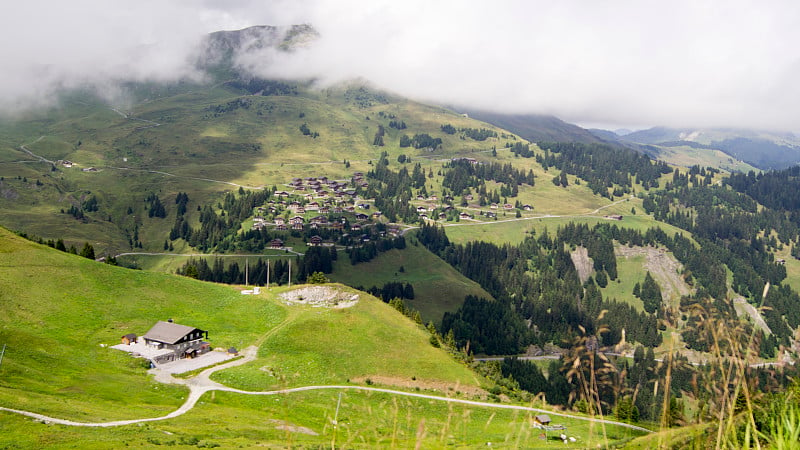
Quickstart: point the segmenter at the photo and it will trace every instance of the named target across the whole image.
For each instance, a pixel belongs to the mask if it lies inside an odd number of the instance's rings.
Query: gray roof
[[[546,414],[543,414],[535,416],[535,420],[541,423],[545,424],[551,422],[551,418]]]
[[[196,328],[169,322],[159,321],[143,336],[144,339],[156,341],[168,344],[174,344],[189,333],[193,332]]]

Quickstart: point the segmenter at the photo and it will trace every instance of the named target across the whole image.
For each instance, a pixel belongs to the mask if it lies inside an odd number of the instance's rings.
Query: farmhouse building
[[[207,338],[208,332],[191,326],[181,325],[171,322],[159,321],[142,337],[146,346],[156,349],[171,350],[172,352],[159,355],[156,363],[164,362],[185,357],[191,358],[209,351],[211,346],[202,340]]]
[[[548,426],[551,422],[551,418],[546,414],[542,414],[540,415],[536,415],[534,418],[534,423],[538,425],[544,426]]]

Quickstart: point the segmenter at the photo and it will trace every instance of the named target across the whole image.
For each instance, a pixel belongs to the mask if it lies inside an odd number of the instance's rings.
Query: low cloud
[[[745,1],[675,2],[637,1],[584,2],[506,1],[324,1],[226,2],[224,7],[213,1],[141,2],[126,6],[108,2],[82,0],[63,5],[25,4],[0,21],[7,70],[0,74],[0,106],[36,101],[61,86],[102,85],[121,79],[167,81],[200,76],[191,64],[199,36],[212,31],[262,24],[279,25],[310,23],[320,32],[320,38],[312,45],[288,54],[271,50],[254,51],[238,56],[242,67],[261,76],[317,79],[327,84],[359,76],[389,90],[418,99],[504,112],[553,114],[570,121],[626,125],[729,126],[800,131],[795,117],[800,117],[800,48],[796,48],[800,4],[786,0],[757,5]]]

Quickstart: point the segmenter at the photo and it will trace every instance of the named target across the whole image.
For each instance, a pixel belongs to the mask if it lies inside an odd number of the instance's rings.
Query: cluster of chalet
[[[501,205],[497,203],[492,203],[489,205],[491,210],[492,209],[502,209],[507,211],[514,210],[516,207],[512,204],[506,203]],[[526,205],[522,205],[521,209],[525,211],[532,211],[533,207],[528,204],[524,204]]]
[[[271,200],[265,205],[257,208],[252,227],[256,231],[270,227],[277,231],[315,229],[323,227],[343,232],[347,227],[352,231],[360,232],[366,221],[379,218],[383,214],[379,211],[374,211],[369,215],[356,212],[356,207],[366,210],[370,209],[370,204],[366,203],[355,205],[356,191],[347,187],[351,184],[364,188],[369,187],[363,172],[355,172],[351,181],[342,181],[332,180],[324,176],[320,177],[294,178],[287,185],[292,191],[275,191],[274,196],[279,200]],[[329,214],[343,214],[350,212],[358,223],[349,225],[346,218],[331,219]],[[270,241],[270,247],[276,249],[283,248],[283,240],[277,238]],[[308,245],[314,246],[323,245],[322,238],[318,236],[312,236]],[[294,215],[290,217],[278,216],[288,210]],[[305,215],[310,212],[320,214],[309,218]],[[290,196],[299,200],[288,200]],[[265,216],[273,216],[270,221]]]
[[[324,241],[322,237],[318,235],[314,235],[308,241],[307,245],[312,247],[319,246],[324,246]],[[270,248],[275,249],[280,249],[284,248],[284,241],[279,238],[274,238],[270,243]]]
[[[306,191],[308,196],[317,198],[332,197],[341,199],[355,196],[355,191],[352,187],[348,189],[349,181],[332,180],[322,175],[321,177],[293,178],[291,182],[286,185],[291,188],[294,194],[302,194]],[[356,172],[353,177],[352,182],[356,185],[364,188],[368,187],[368,183],[361,172]],[[287,191],[276,191],[275,195],[281,197],[287,197],[292,194]]]
[[[493,211],[502,207],[503,210],[513,210],[517,207],[511,204],[499,205],[495,203],[491,203],[489,211],[480,211],[480,215],[481,215],[487,218],[497,218],[497,213]],[[426,220],[435,220],[437,217],[431,218],[428,213],[437,209],[432,205],[430,206],[417,206],[416,211],[421,219]],[[438,214],[438,219],[443,220],[447,218],[447,212],[451,211],[455,209],[453,206],[448,205],[442,207],[440,212]],[[459,219],[472,219],[474,216],[466,212],[459,212]],[[529,204],[525,204],[520,208],[525,211],[532,211],[533,207]],[[468,201],[473,199],[471,194],[465,197]],[[451,196],[445,199],[453,201]],[[431,201],[431,199],[425,199],[423,200]]]
[[[208,338],[208,331],[193,327],[174,323],[170,321],[159,321],[144,335],[139,338],[134,334],[127,334],[122,337],[122,344],[129,345],[143,342],[152,361],[157,364],[161,364],[183,358],[193,358],[211,350],[210,344],[203,340]]]

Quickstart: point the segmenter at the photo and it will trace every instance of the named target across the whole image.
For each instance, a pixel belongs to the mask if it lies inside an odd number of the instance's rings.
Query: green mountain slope
[[[347,261],[341,260],[337,261],[332,278],[337,281],[353,286],[362,286],[366,289],[392,282],[402,282],[411,283],[414,287],[415,299],[405,300],[406,304],[420,312],[424,320],[438,322],[446,311],[455,311],[463,302],[467,294],[487,298],[492,297],[475,282],[465,277],[438,257],[421,246],[412,245],[403,250],[393,250],[381,254],[372,261],[354,267]]]
[[[563,121],[554,116],[527,114],[505,114],[474,110],[467,110],[470,117],[490,123],[511,131],[528,140],[534,142],[570,142],[593,143],[606,143],[606,141],[594,135],[589,131],[578,126]]]
[[[411,393],[466,400],[484,396],[480,378],[440,349],[431,346],[426,331],[378,300],[335,284],[328,287],[359,295],[359,302],[350,308],[332,309],[286,304],[277,297],[291,289],[278,289],[245,297],[233,288],[173,276],[112,267],[37,245],[0,228],[0,341],[6,347],[0,368],[0,407],[34,412],[57,419],[90,422],[164,417],[187,401],[187,387],[157,383],[138,359],[108,347],[129,332],[143,333],[157,320],[167,318],[208,329],[210,342],[216,347],[260,345],[257,359],[241,366],[216,372],[213,380],[251,391],[330,384],[369,387],[382,386]],[[165,446],[237,448],[290,446],[401,447],[484,446],[488,441],[503,446],[540,444],[539,434],[528,425],[537,412],[494,408],[472,404],[449,403],[382,392],[347,389],[324,389],[263,396],[216,391],[203,394],[193,408],[176,418],[108,427],[74,427],[0,410],[0,446],[12,448],[161,448]],[[583,443],[624,441],[642,432],[568,417],[556,419]]]
[[[170,319],[210,330],[210,337],[215,346],[237,345],[254,341],[257,335],[280,321],[286,315],[278,305],[243,296],[231,288],[168,275],[136,271],[113,267],[50,249],[15,236],[0,228],[0,303],[4,312],[0,321],[0,342],[7,345],[1,368],[0,399],[3,405],[83,420],[127,418],[131,416],[153,416],[173,410],[180,404],[181,388],[159,386],[148,380],[141,364],[121,352],[104,348],[99,344],[116,344],[125,333],[143,334],[156,321]]]
[[[153,98],[128,110],[125,117],[98,102],[83,104],[74,99],[65,99],[62,107],[28,118],[0,124],[0,207],[0,224],[46,237],[60,237],[73,242],[103,242],[103,253],[128,250],[135,234],[153,250],[162,243],[173,219],[151,220],[142,202],[150,192],[169,199],[179,192],[189,192],[192,202],[211,203],[240,185],[251,188],[286,184],[294,176],[314,175],[348,179],[354,170],[367,170],[384,150],[392,160],[403,153],[412,159],[442,157],[502,146],[517,139],[497,128],[464,117],[451,111],[389,96],[357,83],[321,91],[292,83],[293,92],[285,95],[251,95],[235,86],[195,86],[185,92]],[[436,150],[399,147],[400,137],[424,134],[443,140]],[[482,141],[440,131],[446,123],[459,128],[488,129],[499,136]],[[98,197],[99,209],[77,222],[65,212],[73,206],[78,207],[92,195]],[[384,128],[383,146],[372,145],[380,126]],[[393,122],[403,122],[403,130],[390,126]],[[303,135],[301,125],[307,127],[313,136]],[[58,162],[65,160],[75,164],[70,168]],[[345,159],[353,164],[353,169],[345,168]]]
[[[372,377],[375,382],[445,392],[478,392],[478,376],[451,359],[444,351],[431,346],[426,332],[387,305],[362,293],[357,305],[341,310],[284,305],[276,296],[287,288],[256,296],[244,296],[232,288],[166,275],[116,268],[43,247],[0,229],[0,304],[4,313],[0,319],[0,344],[7,345],[0,369],[0,405],[80,421],[102,421],[162,416],[176,409],[186,397],[185,387],[158,384],[146,374],[140,360],[106,346],[118,343],[121,335],[131,332],[143,334],[155,321],[168,318],[209,330],[209,340],[214,347],[245,346],[261,341],[260,360],[219,375],[220,380],[253,390],[312,384],[343,384]],[[333,431],[314,419],[324,405],[335,405],[335,393],[291,395],[265,410],[262,401],[229,394],[207,397],[196,409],[177,419],[142,427],[133,425],[103,431],[57,426],[62,431],[53,436],[49,426],[0,411],[0,422],[4,429],[19,429],[21,433],[4,433],[3,444],[25,447],[97,441],[100,448],[126,445],[147,446],[164,437],[163,429],[178,436],[222,439],[230,443],[290,442],[293,438],[279,427],[263,425],[272,421],[309,424],[329,442]],[[385,438],[385,432],[363,424],[370,411],[387,411],[371,417],[381,423],[391,420],[391,410],[380,407],[389,397],[346,393],[342,410],[356,426],[348,434],[372,440]],[[426,416],[431,430],[441,427],[448,413],[446,405],[425,407],[415,401],[403,401],[403,405],[418,421]],[[262,430],[249,436],[247,430]]]

